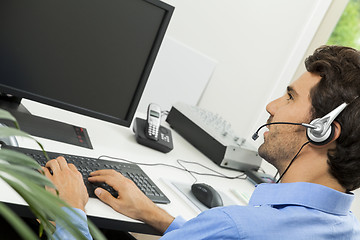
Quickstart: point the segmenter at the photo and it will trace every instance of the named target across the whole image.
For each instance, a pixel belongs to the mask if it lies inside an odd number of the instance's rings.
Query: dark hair
[[[315,50],[314,54],[310,56],[305,60],[305,64],[307,71],[321,76],[320,82],[311,90],[310,94],[312,105],[312,117],[317,118],[322,117],[344,102],[350,103],[340,115],[335,119],[341,126],[341,133],[339,137],[336,141],[336,148],[328,150],[328,163],[330,172],[346,190],[351,191],[360,187],[360,98],[356,98],[360,95],[360,52],[354,49],[348,47],[334,46],[323,46]]]

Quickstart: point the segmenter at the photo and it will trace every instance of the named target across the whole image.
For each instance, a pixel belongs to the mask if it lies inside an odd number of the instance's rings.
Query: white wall
[[[286,85],[290,82],[305,52],[332,0],[259,0],[255,1],[247,0],[164,0],[176,8],[167,33],[171,37],[191,47],[216,60],[218,64],[212,77],[199,103],[200,106],[220,114],[232,124],[234,130],[241,136],[249,138],[256,129],[260,125],[268,118],[264,110],[266,103],[275,96],[284,93]]]
[[[319,27],[310,44],[301,62],[303,63],[306,57],[313,53],[315,49],[322,45],[326,43],[331,35],[335,27],[349,1],[350,0],[333,0]],[[300,64],[295,74],[294,75],[293,80],[297,79],[305,70],[305,64]]]
[[[191,105],[197,105],[216,67],[217,63],[216,61],[181,43],[167,36],[163,40],[147,83],[141,98],[137,111],[145,113],[147,112],[148,103],[156,103],[164,110],[170,110],[173,104],[177,102],[182,102]]]

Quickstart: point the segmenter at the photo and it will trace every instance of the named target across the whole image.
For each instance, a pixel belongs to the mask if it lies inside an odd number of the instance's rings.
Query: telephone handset
[[[149,104],[147,112],[147,121],[146,125],[145,132],[146,137],[153,140],[158,141],[159,137],[159,132],[161,121],[161,111],[160,107],[156,104],[152,104]]]
[[[133,130],[135,134],[136,140],[138,143],[157,150],[166,153],[173,149],[173,143],[171,130],[161,125],[161,108],[156,104],[149,104],[147,112],[147,119],[135,118],[133,125]]]

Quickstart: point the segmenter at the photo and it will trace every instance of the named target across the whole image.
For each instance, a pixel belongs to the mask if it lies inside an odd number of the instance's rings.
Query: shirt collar
[[[304,182],[297,182],[293,183],[288,183],[272,184],[266,183],[258,185],[257,186],[248,204],[252,206],[271,205],[298,205],[320,210],[321,211],[338,215],[346,215],[349,213],[351,204],[354,198],[353,194],[348,194],[340,192],[322,185]]]

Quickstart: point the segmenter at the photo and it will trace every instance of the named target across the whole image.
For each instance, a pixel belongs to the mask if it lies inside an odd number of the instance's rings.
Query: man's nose
[[[278,108],[278,104],[277,103],[278,99],[276,99],[267,104],[266,109],[267,112],[272,116],[273,116]]]

